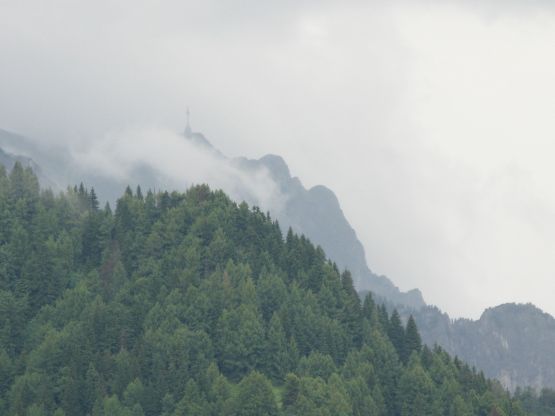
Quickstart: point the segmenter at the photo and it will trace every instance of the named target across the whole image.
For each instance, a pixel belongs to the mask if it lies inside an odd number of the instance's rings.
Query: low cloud
[[[70,150],[72,162],[83,178],[92,175],[114,179],[120,183],[136,184],[141,178],[136,176],[140,171],[148,170],[150,178],[154,177],[155,181],[154,186],[160,189],[176,189],[183,190],[194,184],[205,183],[215,189],[221,189],[236,201],[246,200],[249,204],[258,206],[265,211],[279,212],[285,202],[285,198],[266,168],[262,167],[245,173],[229,159],[208,145],[197,144],[170,130],[154,128],[130,129],[109,133],[99,140],[92,141]]]
[[[128,129],[143,123],[180,131],[185,123],[185,106],[192,106],[194,126],[202,130],[225,155],[255,157],[268,153],[280,154],[307,187],[324,183],[336,192],[345,212],[366,247],[370,268],[389,277],[404,290],[419,286],[428,300],[456,316],[478,316],[485,307],[507,301],[531,301],[553,314],[553,217],[555,210],[553,185],[555,66],[550,39],[555,38],[554,3],[546,0],[472,0],[377,2],[284,1],[269,5],[250,0],[239,9],[229,1],[95,2],[77,5],[67,0],[51,2],[0,0],[0,127],[35,138],[52,153],[75,156],[76,163],[59,157],[53,167],[66,170],[62,184],[80,182],[79,172],[86,169],[95,188],[104,178],[115,177],[124,185],[142,183],[141,169],[151,169],[164,187],[186,188],[185,177],[220,188],[239,199],[238,187],[250,189],[248,198],[264,208],[274,206],[280,194],[265,171],[248,178],[230,162],[190,149],[182,137],[163,129]]]

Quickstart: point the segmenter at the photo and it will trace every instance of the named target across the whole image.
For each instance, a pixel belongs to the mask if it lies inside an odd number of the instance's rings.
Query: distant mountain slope
[[[405,293],[401,292],[387,277],[377,275],[371,272],[367,266],[363,247],[341,209],[338,199],[330,189],[321,185],[306,190],[298,178],[291,176],[288,166],[280,156],[272,155],[267,155],[257,160],[251,160],[243,158],[233,159],[234,163],[246,171],[254,171],[264,167],[268,170],[286,198],[285,207],[277,212],[277,218],[282,226],[291,227],[295,232],[306,235],[315,243],[321,246],[324,250],[338,265],[341,269],[348,268],[353,274],[358,290],[367,289],[393,302],[407,305],[417,308],[425,305],[420,291],[416,289]]]
[[[31,141],[23,136],[15,133],[0,129],[0,145],[4,148],[3,152],[8,153],[23,153],[28,154],[33,147]],[[3,162],[6,159],[2,159]]]
[[[45,175],[40,167],[32,158],[18,154],[14,154],[0,147],[0,165],[2,165],[9,171],[11,170],[16,162],[20,162],[23,167],[30,167],[36,174],[42,186],[46,188],[51,188],[55,187],[54,182]],[[8,143],[8,138],[14,142],[14,143],[21,142],[22,137],[2,130],[0,130],[0,144],[3,138]]]
[[[500,380],[508,388],[512,390],[518,386],[528,385],[539,389],[545,386],[555,386],[555,319],[531,304],[506,304],[487,309],[477,321],[459,320],[455,321],[453,325],[454,329],[452,337],[452,351],[463,359],[482,369],[488,374]]]
[[[413,315],[421,333],[423,341],[430,346],[438,344],[454,355],[484,371],[487,376],[500,380],[505,387],[513,391],[519,386],[529,386],[539,390],[544,387],[555,387],[555,355],[553,351],[555,344],[555,318],[531,304],[519,304],[509,303],[486,309],[478,320],[460,319],[452,321],[447,314],[432,306],[417,309],[401,307],[400,312],[405,319]]]
[[[23,167],[31,167],[35,171],[41,170],[36,163],[34,163],[32,159],[24,156],[14,154],[7,152],[0,148],[0,164],[6,167],[7,170],[11,170],[16,162],[20,162]]]

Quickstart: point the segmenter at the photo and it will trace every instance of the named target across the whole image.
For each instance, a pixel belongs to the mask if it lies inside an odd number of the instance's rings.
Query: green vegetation
[[[522,406],[496,383],[439,349],[423,347],[413,319],[404,324],[396,312],[390,315],[368,295],[361,306],[349,272],[342,272],[305,238],[289,232],[284,240],[278,224],[257,209],[235,204],[221,192],[212,192],[205,186],[197,186],[184,193],[148,193],[126,190],[113,213],[108,205],[101,210],[94,192],[81,186],[57,196],[48,191],[41,193],[34,173],[17,164],[9,175],[0,167],[0,414],[28,416],[41,415],[145,416],[218,415],[240,416],[287,415],[317,416],[410,415],[525,415]],[[546,404],[531,394],[520,394],[528,408]]]

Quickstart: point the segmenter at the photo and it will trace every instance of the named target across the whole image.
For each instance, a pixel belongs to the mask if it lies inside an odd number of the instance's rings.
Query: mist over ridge
[[[99,197],[114,204],[116,199],[128,185],[133,188],[140,186],[144,189],[169,189],[184,190],[194,184],[205,183],[216,189],[221,189],[237,202],[245,201],[252,206],[257,206],[279,221],[284,236],[290,226],[295,232],[308,236],[313,242],[322,246],[329,257],[342,269],[348,268],[353,274],[358,290],[370,290],[394,302],[408,305],[415,308],[425,305],[422,295],[418,289],[403,293],[386,277],[375,274],[368,268],[363,247],[343,213],[337,198],[331,190],[321,185],[305,189],[299,178],[291,176],[288,166],[280,156],[267,155],[257,160],[242,157],[228,158],[212,146],[202,133],[194,132],[188,136],[168,130],[151,128],[127,130],[109,134],[100,139],[76,148],[69,147],[65,156],[60,149],[52,153],[37,146],[34,150],[23,141],[20,149],[49,168],[45,169],[47,177],[55,178],[56,183],[69,184],[83,182],[87,186],[94,186]],[[5,133],[0,136],[0,145],[16,146],[13,135]],[[64,169],[59,169],[63,159],[68,166]]]
[[[66,0],[57,0],[55,8],[35,0],[5,0],[0,6],[0,48],[3,64],[0,69],[0,127],[36,139],[43,147],[84,149],[110,132],[130,131],[130,126],[155,125],[177,131],[183,128],[186,104],[194,108],[195,122],[225,155],[258,158],[267,153],[281,155],[307,188],[323,183],[334,190],[367,252],[369,264],[392,277],[403,290],[420,286],[429,300],[456,316],[478,318],[485,307],[506,302],[532,302],[555,314],[549,294],[555,291],[555,284],[550,272],[553,249],[555,198],[551,181],[553,174],[553,107],[555,62],[552,51],[554,7],[548,1],[479,1],[325,2],[305,1],[263,5],[250,1],[242,8],[232,9],[227,2],[168,1],[161,4],[141,1],[97,2],[77,7]]]
[[[362,405],[358,414],[404,413],[397,405],[421,384],[420,399],[433,390],[436,400],[422,400],[434,407],[405,414],[486,414],[552,416],[555,412],[555,281],[553,274],[555,251],[555,122],[555,1],[542,0],[290,1],[266,3],[248,0],[239,5],[222,0],[102,1],[76,4],[70,0],[0,0],[0,353],[0,414],[28,415],[118,414],[101,408],[114,399],[129,407],[131,395],[153,402],[133,415],[170,416],[179,399],[181,414],[196,413],[187,406],[212,394],[201,379],[217,375],[210,370],[186,387],[170,380],[181,363],[209,363],[199,356],[191,360],[180,355],[190,347],[214,361],[219,370],[228,365],[221,346],[253,352],[235,361],[243,369],[223,371],[237,390],[248,367],[270,377],[268,398],[279,405],[279,413],[295,414],[280,397],[286,372],[305,378],[309,353],[329,354],[345,382],[357,370],[371,390],[358,396],[376,401]],[[375,352],[350,365],[340,344],[370,347]],[[148,344],[171,360],[159,363],[159,383],[151,378]],[[337,385],[318,372],[324,361],[312,368],[332,392],[362,391],[353,384]],[[143,370],[123,382],[112,376],[133,374],[125,366],[130,352]],[[268,253],[280,272],[259,286]],[[239,275],[247,280],[232,297],[225,287]],[[472,379],[474,390],[455,398],[455,386]],[[394,373],[404,380],[405,392],[387,378]],[[132,339],[147,327],[153,332],[136,344]],[[514,398],[495,408],[490,396]],[[211,216],[199,213],[213,196]],[[279,378],[266,364],[282,366]],[[272,306],[263,310],[258,303],[263,297]],[[435,409],[437,398],[446,403],[442,411]],[[193,379],[185,371],[174,381]],[[299,282],[307,297],[294,293]],[[420,363],[409,358],[416,349]]]

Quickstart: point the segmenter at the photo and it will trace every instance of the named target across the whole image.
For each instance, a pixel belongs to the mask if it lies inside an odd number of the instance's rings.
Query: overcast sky
[[[269,152],[282,155],[307,187],[322,183],[334,190],[364,245],[371,270],[388,275],[401,289],[421,288],[428,303],[435,304],[453,316],[478,317],[484,308],[511,301],[530,302],[555,315],[555,162],[555,8],[547,1],[410,1],[388,2],[274,1],[96,1],[92,2],[0,0],[0,127],[46,141],[83,145],[126,129],[183,130],[186,105],[191,108],[193,129],[201,131],[228,156],[259,157]]]

